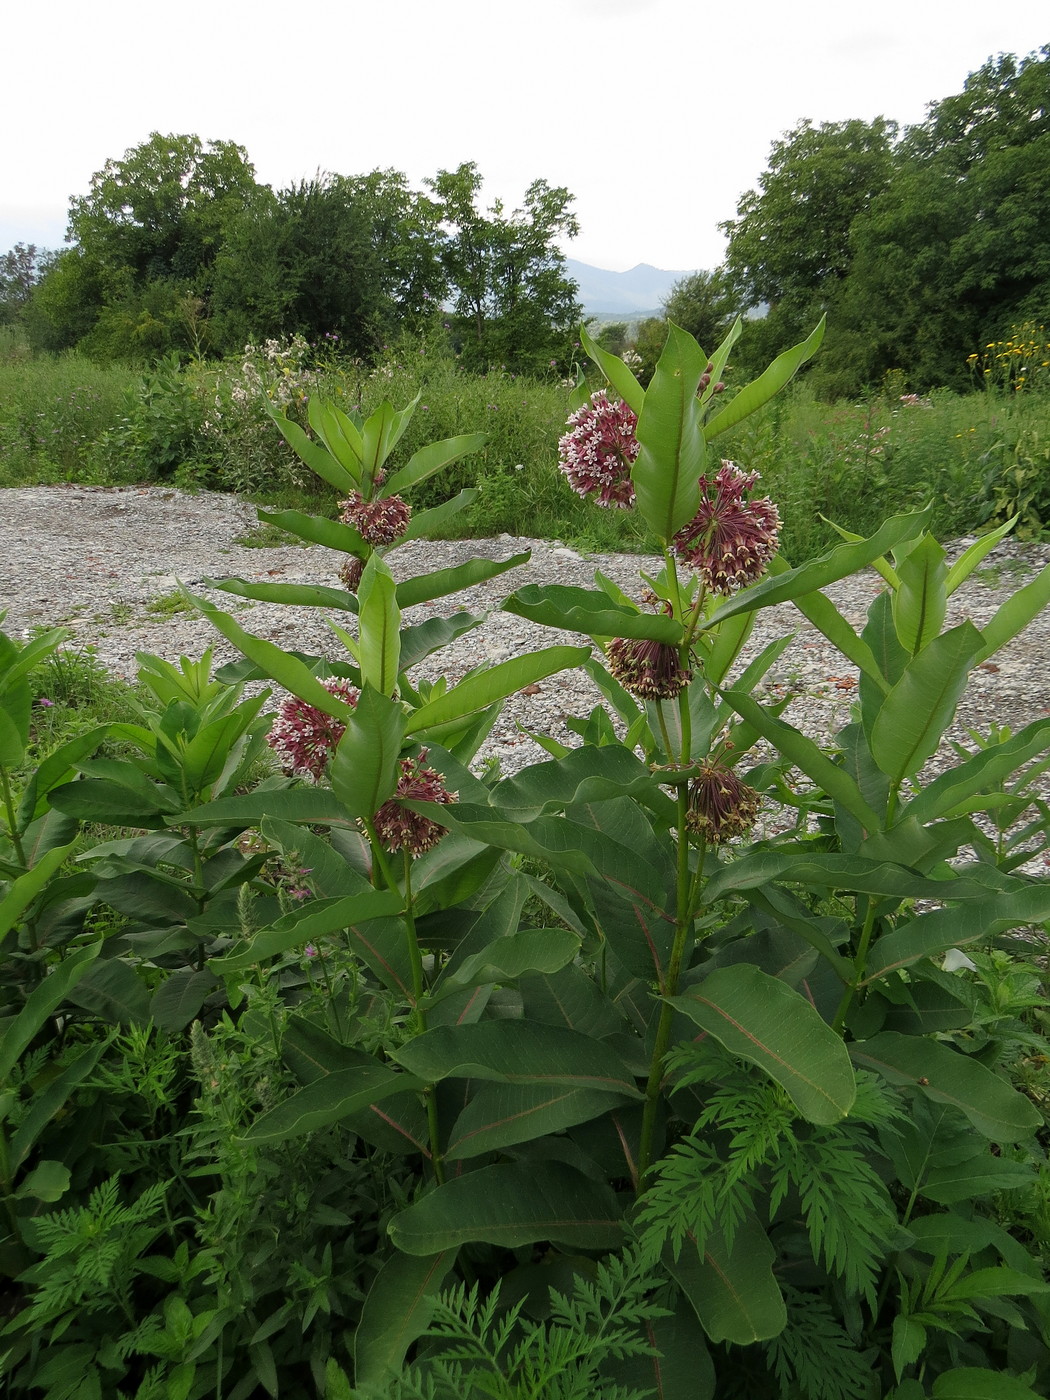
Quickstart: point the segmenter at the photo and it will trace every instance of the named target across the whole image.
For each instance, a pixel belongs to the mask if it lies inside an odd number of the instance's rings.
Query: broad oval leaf
[[[582,647],[556,646],[539,650],[495,665],[468,677],[442,695],[420,707],[408,720],[408,733],[417,734],[465,717],[511,695],[525,686],[536,683],[560,671],[580,666],[590,655],[590,649]]]
[[[960,1110],[980,1133],[996,1142],[1012,1142],[1030,1136],[1042,1122],[1041,1114],[1026,1097],[978,1061],[936,1040],[906,1036],[895,1032],[884,1032],[874,1037],[850,1046],[850,1053],[855,1063],[880,1075],[891,1083],[915,1088],[933,1101],[948,1104]]]
[[[620,1207],[610,1188],[559,1161],[527,1161],[490,1166],[449,1180],[393,1218],[388,1229],[397,1249],[412,1255],[431,1255],[472,1241],[510,1248],[546,1241],[577,1248],[599,1250],[617,1249],[625,1242]]]
[[[825,330],[825,317],[819,323],[805,340],[779,355],[758,378],[746,386],[716,415],[709,420],[704,430],[708,441],[737,424],[775,396],[790,380],[804,362],[814,354],[822,342]]]
[[[656,536],[666,543],[695,516],[699,502],[699,480],[706,461],[706,440],[702,424],[703,412],[696,393],[707,362],[704,354],[693,337],[671,322],[667,340],[643,402],[636,429],[639,451],[631,472],[638,510]]]
[[[408,1348],[425,1331],[432,1314],[432,1304],[455,1260],[455,1251],[447,1250],[432,1256],[415,1257],[398,1252],[387,1259],[369,1289],[353,1337],[356,1386],[364,1390],[377,1389],[390,1384],[401,1370]]]
[[[396,1095],[415,1093],[423,1088],[422,1083],[410,1075],[398,1073],[377,1063],[371,1066],[359,1066],[334,1071],[306,1085],[263,1114],[251,1125],[243,1140],[252,1144],[285,1141],[333,1124],[355,1112]]]
[[[718,970],[684,995],[669,999],[672,1005],[736,1054],[759,1066],[782,1086],[805,1119],[818,1124],[834,1124],[849,1112],[857,1090],[848,1052],[840,1038],[805,998],[781,981],[747,964],[739,964]]]
[[[649,639],[675,645],[682,641],[683,626],[674,619],[661,614],[645,613],[638,609],[616,604],[605,592],[567,585],[526,585],[505,600],[503,610],[544,625],[595,637],[616,637]]]
[[[610,1046],[574,1031],[517,1020],[502,1019],[455,1027],[444,1026],[429,1030],[392,1052],[393,1059],[428,1083],[451,1077],[481,1079],[513,1084],[554,1084],[640,1098],[633,1074]]]
[[[718,1228],[712,1231],[703,1256],[687,1244],[677,1259],[665,1258],[666,1267],[688,1298],[711,1341],[747,1345],[777,1336],[786,1327],[786,1305],[772,1270],[776,1254],[759,1220],[752,1214],[739,1223],[730,1248]]]
[[[500,1084],[486,1085],[473,1094],[469,1102],[450,1129],[445,1156],[448,1161],[466,1160],[515,1144],[532,1141],[598,1117],[626,1100],[598,1090],[574,1088],[559,1084]]]

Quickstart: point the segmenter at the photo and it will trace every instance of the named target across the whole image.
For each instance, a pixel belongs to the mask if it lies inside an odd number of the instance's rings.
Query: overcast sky
[[[739,195],[756,184],[774,139],[806,116],[817,122],[884,116],[907,124],[922,119],[927,103],[961,90],[964,79],[993,53],[1026,54],[1050,41],[1050,16],[1042,4],[1003,7],[985,0],[885,0],[867,6],[838,0],[720,3],[704,0],[243,0],[97,0],[50,0],[38,10],[18,3],[5,16],[0,109],[6,134],[0,154],[0,252],[19,241],[60,246],[70,195],[87,191],[92,173],[157,131],[236,141],[246,148],[261,181],[280,187],[323,170],[350,175],[393,166],[417,185],[429,174],[474,159],[486,178],[485,194],[515,208],[533,178],[565,186],[575,195],[581,232],[566,251],[586,263],[621,271],[643,262],[674,270],[716,266],[725,246],[717,224],[734,216]]]

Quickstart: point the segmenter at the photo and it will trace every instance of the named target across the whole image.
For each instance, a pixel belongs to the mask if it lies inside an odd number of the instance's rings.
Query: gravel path
[[[228,495],[186,493],[158,487],[100,488],[61,485],[0,491],[5,524],[0,541],[0,609],[8,609],[4,627],[15,636],[37,626],[64,624],[78,644],[96,647],[98,658],[117,676],[134,677],[137,651],[198,657],[210,644],[221,661],[236,654],[204,619],[171,608],[178,583],[205,594],[202,579],[235,576],[257,581],[335,584],[341,556],[320,546],[251,548],[237,542],[256,528],[255,509]],[[453,565],[472,557],[503,558],[532,549],[531,560],[487,584],[409,611],[408,621],[463,609],[491,614],[483,625],[425,663],[414,674],[456,680],[469,668],[571,638],[497,611],[505,594],[529,582],[592,585],[596,566],[631,593],[638,593],[638,570],[657,563],[634,556],[584,556],[557,544],[505,536],[479,541],[409,543],[388,557],[398,577]],[[852,667],[788,604],[761,611],[746,656],[789,631],[795,636],[768,679],[777,692],[795,695],[785,717],[819,737],[846,720],[856,681]],[[952,733],[963,738],[968,727],[986,728],[994,721],[1016,728],[1048,712],[1050,705],[1050,610],[1005,650],[975,672]],[[577,742],[565,724],[566,716],[585,714],[598,700],[587,676],[569,671],[510,698],[486,748],[511,773],[542,754],[521,729],[540,731],[568,743]],[[1050,559],[1050,545],[1001,544],[951,600],[949,620],[985,624],[1005,599]],[[247,629],[291,649],[337,656],[342,649],[320,610],[251,603],[213,590],[211,596]],[[881,581],[871,571],[828,590],[851,624],[859,628]]]

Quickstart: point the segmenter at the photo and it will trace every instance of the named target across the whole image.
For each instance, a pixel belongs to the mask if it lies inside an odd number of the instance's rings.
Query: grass
[[[870,534],[891,514],[932,504],[932,531],[942,539],[975,533],[1018,512],[1020,538],[1043,538],[1050,532],[1050,392],[937,392],[926,398],[902,397],[893,381],[864,402],[823,404],[802,381],[713,444],[713,462],[724,455],[758,471],[783,520],[782,552],[795,564],[821,553],[839,540],[828,520],[859,534]],[[182,443],[180,465],[156,470],[180,486],[234,490],[261,506],[334,516],[338,492],[299,469],[255,398],[239,392],[239,364],[162,370],[151,377],[69,356],[49,359],[4,358],[0,345],[0,486],[71,480],[117,485],[147,474],[141,464],[167,462],[170,442]],[[636,512],[598,509],[572,492],[557,467],[557,445],[568,410],[568,389],[561,382],[523,378],[499,369],[484,375],[467,374],[445,353],[420,342],[403,342],[375,369],[336,362],[301,380],[305,388],[368,414],[386,398],[400,407],[420,395],[416,415],[390,463],[394,470],[424,443],[484,429],[486,445],[406,493],[415,509],[426,509],[469,487],[477,490],[476,501],[451,522],[449,534],[466,539],[508,534],[560,540],[586,552],[650,552],[656,547]],[[293,543],[278,527],[262,523],[236,540],[249,548]],[[199,426],[219,394],[227,405],[221,437],[207,436]]]

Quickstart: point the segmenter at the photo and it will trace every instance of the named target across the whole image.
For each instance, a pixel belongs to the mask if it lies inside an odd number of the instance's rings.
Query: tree
[[[814,126],[807,119],[772,146],[769,167],[759,178],[759,190],[746,192],[738,206],[738,218],[720,225],[729,238],[726,271],[738,291],[752,307],[764,302],[774,306],[786,298],[819,298],[830,283],[847,275],[851,257],[849,235],[854,220],[888,184],[892,173],[892,143],[897,126],[880,117],[869,123],[858,120]]]
[[[480,369],[496,363],[536,372],[565,357],[581,314],[576,285],[565,273],[565,258],[555,240],[574,237],[579,229],[568,190],[537,179],[527,189],[523,207],[507,215],[498,200],[483,214],[476,206],[483,180],[475,163],[465,163],[426,182],[435,194],[445,235],[441,247],[441,260],[455,297],[456,328],[465,362]]]
[[[40,249],[35,245],[18,242],[13,248],[0,257],[0,324],[11,324],[22,319],[35,287],[53,264],[58,254],[52,251]]]
[[[731,285],[725,269],[721,268],[712,271],[696,271],[680,279],[675,283],[663,304],[665,318],[688,332],[710,353],[720,344],[735,320],[740,308],[738,298]]]
[[[319,176],[276,193],[264,190],[243,210],[229,230],[214,270],[213,304],[219,341],[228,350],[237,349],[248,340],[299,333],[312,340],[331,332],[338,335],[343,349],[366,356],[401,324],[415,325],[434,312],[446,288],[437,250],[436,212],[430,201],[408,189],[406,176],[394,171],[377,171],[363,177]]]
[[[1050,293],[1050,46],[1020,62],[1011,55],[991,60],[967,79],[962,92],[930,106],[926,120],[907,131],[897,150],[892,182],[856,221],[851,234],[852,268],[836,305],[836,320],[846,348],[839,361],[854,381],[871,382],[891,368],[902,368],[917,388],[967,383],[966,357],[1028,316],[1043,316]]]
[[[154,132],[146,142],[127,151],[121,161],[110,160],[92,177],[89,194],[72,199],[67,237],[105,274],[128,269],[136,283],[169,278],[197,283],[216,258],[226,227],[258,190],[254,170],[243,148],[228,141],[203,142],[195,135],[164,135]]]

